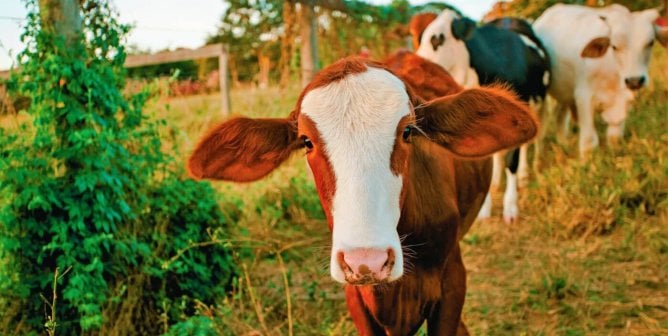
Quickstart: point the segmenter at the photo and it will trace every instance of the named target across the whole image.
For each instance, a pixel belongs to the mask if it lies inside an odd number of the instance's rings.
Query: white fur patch
[[[483,220],[489,218],[490,218],[491,214],[492,207],[491,192],[488,192],[482,205],[477,216],[478,221],[479,220]]]
[[[545,59],[547,57],[546,56],[543,50],[534,42],[529,38],[526,36],[522,34],[518,34],[524,44],[528,47],[534,49],[538,53],[541,58]]]
[[[506,169],[506,190],[504,194],[504,202],[503,207],[504,219],[506,223],[510,224],[517,221],[519,215],[518,202],[518,186],[517,175],[512,173],[509,169]]]
[[[387,71],[371,67],[365,72],[349,75],[341,80],[308,92],[302,101],[301,112],[313,120],[322,140],[334,173],[336,190],[332,201],[333,241],[330,269],[332,277],[339,282],[344,282],[345,278],[336,258],[339,252],[359,248],[393,249],[395,254],[395,264],[388,280],[395,280],[403,274],[403,257],[397,227],[400,214],[400,194],[402,187],[402,178],[391,171],[390,161],[393,150],[399,121],[410,113],[408,96],[403,82]]]
[[[477,87],[479,82],[475,70],[470,67],[470,56],[467,48],[464,42],[455,38],[452,34],[452,21],[460,16],[453,11],[446,8],[441,14],[425,28],[416,54],[437,64],[446,69],[456,82],[466,88]],[[434,51],[430,41],[432,36],[441,34],[445,37],[444,43]]]

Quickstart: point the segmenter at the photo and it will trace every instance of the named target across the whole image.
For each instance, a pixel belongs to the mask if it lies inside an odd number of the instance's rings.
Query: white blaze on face
[[[395,254],[395,264],[388,280],[395,280],[403,274],[403,257],[397,230],[397,226],[400,215],[400,195],[402,188],[402,178],[391,171],[390,161],[400,120],[409,114],[409,99],[403,82],[387,71],[370,67],[365,72],[349,75],[341,80],[308,92],[302,101],[301,112],[313,120],[322,140],[335,177],[335,192],[332,200],[333,242],[330,269],[333,278],[341,283],[345,281],[344,275],[337,261],[337,253],[357,248],[392,249]]]

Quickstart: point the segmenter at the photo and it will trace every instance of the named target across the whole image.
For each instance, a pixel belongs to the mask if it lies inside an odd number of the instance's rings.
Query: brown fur
[[[409,23],[409,31],[412,37],[413,46],[414,50],[417,50],[420,44],[422,35],[424,31],[429,24],[436,19],[437,15],[436,13],[421,13],[413,16]]]
[[[358,58],[344,59],[323,70],[302,93],[293,112],[285,119],[233,119],[214,129],[199,144],[189,162],[189,171],[194,177],[248,181],[260,178],[279,165],[294,150],[303,146],[300,137],[308,137],[314,145],[307,158],[313,171],[320,199],[332,230],[331,201],[335,191],[335,176],[314,122],[300,113],[302,99],[308,91],[342,79],[348,75],[364,71],[370,66],[396,73],[404,82],[415,111],[397,125],[395,145],[389,164],[392,170],[404,180],[400,201],[401,214],[397,228],[399,235],[405,237],[401,245],[411,250],[404,253],[406,273],[397,281],[377,285],[357,286],[347,285],[345,289],[349,311],[360,335],[412,335],[426,319],[429,335],[466,335],[467,331],[460,318],[466,292],[466,277],[458,242],[471,226],[488,190],[491,176],[491,160],[466,160],[459,157],[483,157],[495,150],[515,146],[532,138],[536,134],[537,124],[526,106],[507,90],[498,87],[463,91],[444,71],[430,72],[433,63],[405,52],[389,57],[386,65]],[[402,137],[403,130],[408,124],[418,128],[406,142]]]
[[[413,92],[413,95],[419,95],[420,98],[426,101],[453,94],[460,92],[462,89],[449,74],[444,68],[413,53],[405,50],[401,50],[386,58],[383,62],[388,68],[407,83],[409,87],[417,89],[417,92]]]

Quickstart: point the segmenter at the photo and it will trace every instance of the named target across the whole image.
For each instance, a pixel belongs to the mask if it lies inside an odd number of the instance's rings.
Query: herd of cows
[[[379,62],[357,57],[345,58],[323,69],[302,92],[294,108],[285,119],[235,117],[216,126],[203,137],[189,158],[188,171],[192,177],[240,182],[256,181],[270,173],[297,151],[305,151],[332,236],[330,271],[333,279],[345,284],[346,301],[353,321],[360,335],[414,335],[426,319],[428,335],[468,335],[461,316],[466,290],[466,274],[458,242],[478,217],[490,216],[489,185],[498,184],[503,157],[489,158],[493,153],[506,152],[508,188],[504,197],[504,216],[507,221],[517,220],[517,185],[526,173],[526,142],[542,136],[539,123],[548,93],[558,102],[559,120],[565,124],[570,111],[578,121],[582,156],[599,144],[593,124],[594,112],[599,110],[608,126],[608,142],[621,137],[628,107],[634,92],[648,82],[647,68],[654,39],[666,45],[665,30],[654,26],[659,14],[656,10],[632,12],[618,5],[598,9],[556,4],[531,24],[519,19],[501,19],[479,26],[454,10],[416,16],[411,25],[417,52],[400,51]]]

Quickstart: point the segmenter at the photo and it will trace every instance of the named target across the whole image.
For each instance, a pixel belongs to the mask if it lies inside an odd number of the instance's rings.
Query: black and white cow
[[[475,22],[447,8],[427,26],[421,36],[421,42],[416,53],[421,56],[443,66],[459,84],[465,87],[472,87],[497,83],[506,83],[518,94],[521,99],[529,104],[542,115],[545,109],[543,103],[550,78],[550,63],[548,55],[541,42],[534,33],[529,23],[523,20],[514,18],[502,18],[478,27]],[[506,155],[506,168],[507,183],[504,198],[504,218],[506,222],[513,222],[517,220],[519,213],[517,202],[518,177],[520,182],[526,181],[528,174],[527,155],[527,144],[520,148],[509,151]],[[492,187],[498,186],[501,178],[502,154],[495,154],[494,173],[492,179]],[[489,193],[478,218],[490,217],[491,212],[491,198]],[[539,158],[540,147],[537,142],[535,148]]]

